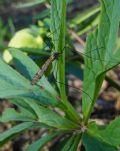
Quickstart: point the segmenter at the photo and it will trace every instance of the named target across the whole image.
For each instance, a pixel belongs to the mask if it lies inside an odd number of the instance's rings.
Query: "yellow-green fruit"
[[[43,40],[40,36],[36,36],[36,37],[31,34],[31,30],[28,28],[24,28],[26,29],[23,29],[17,32],[16,33],[14,36],[10,41],[8,45],[8,47],[21,48],[42,48],[43,46]],[[8,50],[5,50],[3,54],[3,58],[8,64],[12,59],[12,57]]]

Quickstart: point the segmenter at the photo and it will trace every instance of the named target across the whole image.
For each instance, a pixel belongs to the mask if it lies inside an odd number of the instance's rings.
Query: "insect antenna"
[[[92,101],[92,99],[88,93],[83,90],[79,88],[77,88],[71,85],[64,83],[61,82],[56,80],[55,76],[54,78],[55,82],[61,84],[62,85],[66,85],[64,86],[70,87],[78,91],[83,93],[88,96],[91,101]],[[57,75],[56,74],[56,76],[57,76]]]

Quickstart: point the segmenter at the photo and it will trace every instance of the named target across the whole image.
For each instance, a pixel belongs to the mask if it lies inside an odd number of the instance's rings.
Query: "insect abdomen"
[[[45,63],[42,67],[43,68],[39,69],[40,70],[36,73],[31,82],[32,85],[35,85],[43,75],[45,71],[46,71],[48,67],[52,62],[53,60],[54,62],[54,57],[52,55]]]

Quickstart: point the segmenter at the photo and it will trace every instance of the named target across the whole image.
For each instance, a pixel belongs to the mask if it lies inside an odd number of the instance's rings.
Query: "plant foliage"
[[[11,67],[2,60],[0,60],[0,97],[1,99],[5,98],[8,99],[19,108],[19,111],[14,109],[9,108],[4,111],[0,117],[0,121],[3,122],[19,121],[19,124],[4,132],[0,134],[0,145],[4,144],[8,141],[21,133],[26,130],[33,128],[46,128],[48,133],[40,138],[29,146],[25,151],[37,151],[41,150],[48,142],[59,136],[63,136],[60,142],[61,145],[58,144],[57,150],[64,151],[77,151],[77,149],[81,147],[81,142],[83,142],[83,145],[86,151],[117,151],[120,144],[120,138],[119,134],[120,128],[120,116],[114,120],[109,124],[103,127],[98,125],[90,120],[90,116],[92,112],[102,84],[105,77],[106,72],[114,67],[120,63],[120,50],[116,48],[116,44],[119,26],[120,14],[119,12],[120,8],[120,0],[101,0],[101,11],[100,18],[98,26],[95,31],[89,34],[87,38],[86,47],[86,52],[90,57],[85,56],[84,84],[83,91],[84,91],[82,99],[82,110],[83,118],[78,114],[74,108],[69,102],[66,95],[65,89],[65,85],[58,83],[58,89],[60,93],[59,95],[58,93],[45,76],[43,76],[35,86],[31,85],[31,81],[36,72],[39,68],[37,64],[28,56],[18,49],[11,48],[9,51],[13,57],[13,61],[15,69]],[[58,51],[61,55],[57,62],[53,62],[54,76],[56,77],[57,81],[61,81],[61,83],[65,83],[65,46],[66,24],[66,11],[67,5],[66,0],[51,0],[51,31],[56,31],[53,35],[52,39],[55,47],[52,52]],[[89,17],[100,10],[100,7],[94,9],[89,16],[87,11],[86,16],[82,21]],[[45,1],[36,1],[36,3],[32,3],[23,5],[23,7],[30,7],[39,3],[43,3]],[[102,49],[96,49],[94,52],[91,50],[102,47]],[[56,70],[58,71],[56,76]],[[54,146],[52,150],[55,150]]]

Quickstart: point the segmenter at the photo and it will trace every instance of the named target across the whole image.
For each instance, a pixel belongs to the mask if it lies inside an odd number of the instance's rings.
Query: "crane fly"
[[[50,64],[54,61],[59,59],[59,56],[63,53],[61,52],[62,53],[58,52],[54,52],[47,60],[43,65],[37,72],[34,76],[31,82],[32,85],[38,84],[37,83],[41,78],[45,72],[48,68]],[[87,56],[85,53],[85,56],[89,57],[91,56]],[[99,49],[103,48],[102,46],[101,48],[97,48]],[[64,48],[63,47],[63,49],[64,49]],[[94,50],[93,49],[93,51],[94,51]],[[82,52],[82,54],[83,54],[83,53]],[[59,81],[59,83],[60,83],[60,82]]]
[[[47,70],[48,66],[55,60],[59,60],[58,59],[60,55],[61,54],[63,53],[56,52],[52,54],[43,65],[41,68],[41,69],[38,70],[38,71],[33,78],[31,82],[32,85],[38,84],[36,83],[40,80],[38,79],[42,79],[41,78],[46,70]]]
[[[50,64],[54,61],[59,59],[59,56],[63,53],[56,52],[52,54],[43,65],[41,68],[41,69],[38,70],[38,71],[33,78],[31,82],[32,85],[38,84],[36,83],[40,80],[44,73],[47,69]],[[81,91],[90,97],[91,100],[91,97],[84,91],[82,89]],[[64,83],[57,81],[55,81],[61,84],[62,84]],[[64,84],[65,85],[71,87],[73,86],[67,85],[69,84]],[[74,87],[72,87],[78,90],[81,90],[80,89]]]
[[[52,62],[59,59],[59,57],[63,52],[62,50],[61,54],[60,52],[54,52],[47,60],[43,65],[40,69],[39,67],[39,69],[35,75],[34,76],[31,82],[32,85],[36,85],[37,83],[42,77],[45,72],[49,66],[51,63],[52,65]],[[63,83],[58,81],[55,79],[56,82],[62,84],[67,85],[65,86],[71,87],[77,90],[78,92],[78,90],[83,92],[85,94],[90,98],[91,101],[93,99],[88,95],[90,94],[88,94],[84,91],[80,89],[76,88],[73,86],[66,84]],[[64,48],[65,48],[64,46],[63,50]],[[101,49],[100,47],[99,49]]]
[[[40,80],[45,72],[48,68],[51,63],[52,65],[52,61],[53,63],[54,61],[59,59],[59,57],[63,52],[64,51],[60,52],[54,52],[46,61],[42,66],[37,72],[32,79],[31,83],[32,85],[36,85],[39,80]],[[87,54],[91,53],[89,52],[85,53],[81,53],[81,54],[86,56],[85,57],[91,58],[94,59],[94,58]],[[70,85],[66,84],[63,83],[55,80],[57,82],[61,84],[67,85],[68,87],[72,87],[78,90],[78,88],[76,88]],[[93,49],[92,52],[98,50],[96,49],[101,49],[105,47],[101,47],[99,48]],[[90,97],[85,91],[79,89],[79,91],[81,91]]]
[[[46,70],[47,70],[49,66],[54,60],[58,60],[58,59],[60,55],[61,54],[63,53],[58,52],[54,52],[47,60],[43,65],[40,69],[39,67],[39,69],[35,75],[34,76],[31,82],[32,85],[38,84],[37,83],[41,78]],[[51,32],[48,36],[49,39],[53,33],[54,34],[56,31],[55,29],[52,34]],[[44,42],[46,45],[47,43],[46,41],[46,43]]]

